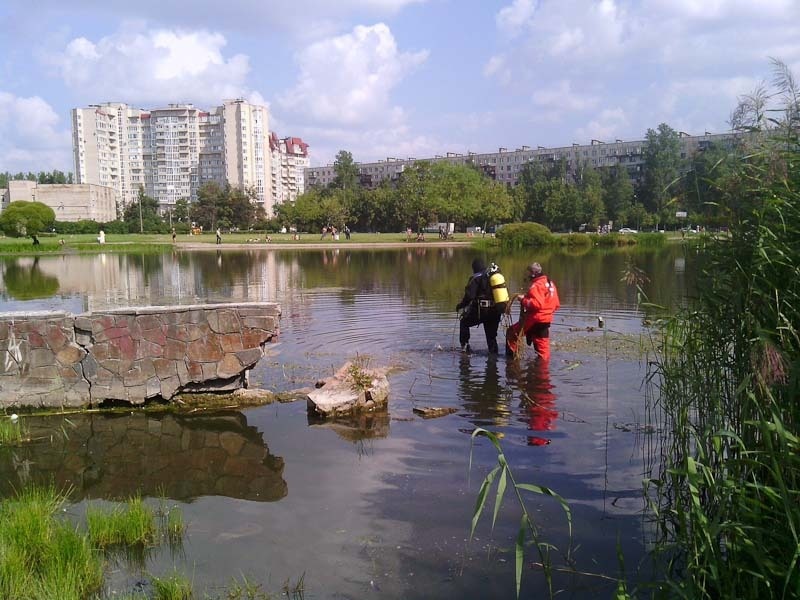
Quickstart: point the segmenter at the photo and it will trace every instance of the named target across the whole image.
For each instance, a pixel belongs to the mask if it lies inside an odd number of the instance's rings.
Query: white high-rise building
[[[78,183],[92,183],[108,186],[114,189],[122,206],[135,201],[141,186],[149,196],[156,199],[162,212],[170,211],[179,199],[196,200],[199,186],[210,181],[254,190],[257,200],[270,215],[273,202],[270,177],[269,122],[267,107],[251,104],[243,100],[225,100],[222,105],[206,112],[189,104],[171,104],[166,107],[148,110],[132,108],[122,103],[107,103],[72,110],[74,160]]]
[[[274,204],[293,201],[305,191],[305,169],[311,165],[308,152],[308,144],[298,137],[290,137],[279,139],[276,133],[272,132],[270,136],[272,195]]]

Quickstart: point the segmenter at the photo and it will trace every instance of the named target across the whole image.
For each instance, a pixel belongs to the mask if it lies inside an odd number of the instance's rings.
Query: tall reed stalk
[[[731,238],[714,242],[709,249],[696,302],[692,310],[663,322],[663,340],[649,378],[652,416],[667,433],[662,446],[661,469],[648,483],[658,530],[658,563],[663,569],[662,589],[669,598],[784,598],[800,596],[800,412],[798,382],[800,359],[800,154],[797,87],[785,67],[775,63],[786,105],[757,150],[741,157],[735,175],[725,182],[730,193]]]

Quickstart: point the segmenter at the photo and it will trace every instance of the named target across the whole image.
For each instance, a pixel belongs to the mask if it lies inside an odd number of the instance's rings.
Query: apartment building
[[[13,180],[8,182],[8,188],[4,191],[0,208],[4,209],[13,201],[41,202],[53,209],[57,221],[68,222],[76,222],[82,220],[93,220],[101,223],[115,220],[117,216],[116,193],[114,189],[104,186],[89,184],[40,184],[34,181],[20,180]]]
[[[238,99],[225,101],[207,112],[190,104],[174,104],[148,110],[131,107],[123,103],[105,103],[72,110],[74,164],[78,183],[89,183],[107,186],[115,190],[120,208],[136,200],[140,188],[158,201],[160,210],[165,213],[171,210],[179,199],[196,200],[199,186],[209,181],[254,189],[258,200],[269,214],[272,208],[268,130],[269,121],[267,108]]]
[[[422,159],[410,158],[402,159],[390,157],[376,162],[357,163],[362,185],[370,188],[375,187],[385,179],[396,180],[405,169],[419,160],[477,166],[489,177],[512,186],[517,184],[520,173],[526,164],[532,162],[552,163],[565,160],[569,169],[579,163],[601,168],[621,164],[626,168],[632,181],[637,182],[642,176],[644,161],[643,151],[646,144],[645,140],[605,142],[593,139],[590,144],[565,146],[552,148],[523,146],[511,151],[501,147],[497,152],[487,153],[469,152],[465,154],[449,152],[445,155],[437,155],[431,158]],[[680,133],[681,157],[686,158],[712,144],[730,144],[738,134],[705,134],[700,137]],[[324,187],[332,182],[336,176],[333,165],[314,167],[305,169],[306,185]]]
[[[295,137],[278,138],[277,133],[273,132],[270,135],[271,171],[273,204],[276,205],[281,203],[294,201],[296,197],[305,191],[305,171],[310,165],[308,146],[301,138]]]

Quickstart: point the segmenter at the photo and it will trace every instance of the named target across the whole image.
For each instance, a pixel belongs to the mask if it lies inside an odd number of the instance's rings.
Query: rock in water
[[[308,410],[322,417],[327,417],[357,413],[363,411],[371,411],[385,406],[388,401],[389,387],[385,369],[366,368],[352,362],[347,362],[331,377],[319,382],[316,389],[309,392],[307,396]]]

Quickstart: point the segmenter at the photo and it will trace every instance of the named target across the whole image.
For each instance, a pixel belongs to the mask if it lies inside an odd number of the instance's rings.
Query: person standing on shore
[[[222,238],[220,229],[219,226],[216,230],[216,243],[217,245],[221,244]]]
[[[518,300],[522,308],[521,319],[507,330],[506,347],[506,353],[510,355],[516,355],[519,350],[519,344],[523,331],[528,345],[533,345],[539,358],[548,362],[550,358],[549,330],[554,312],[560,307],[558,292],[554,282],[544,273],[542,267],[537,261],[528,266],[526,270],[527,278],[530,282],[530,286],[526,294],[517,294],[512,301]]]

